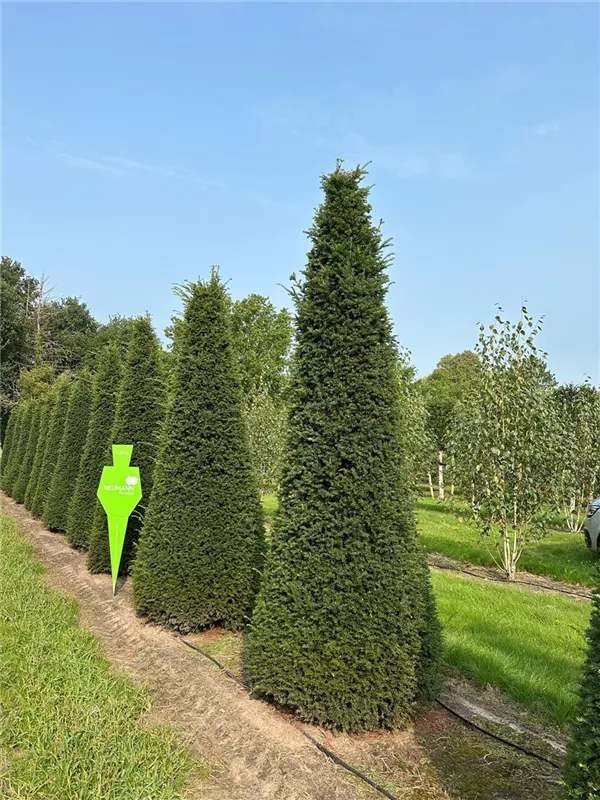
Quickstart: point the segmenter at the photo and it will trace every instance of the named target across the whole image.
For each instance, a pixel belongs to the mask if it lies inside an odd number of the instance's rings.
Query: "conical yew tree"
[[[23,406],[22,402],[15,406],[11,412],[8,422],[4,442],[2,449],[1,474],[0,488],[4,491],[7,491],[7,474],[9,473],[11,461],[13,459],[15,450],[17,449],[20,432],[20,423]]]
[[[50,426],[50,421],[55,397],[51,395],[41,401],[41,405],[40,428],[36,446],[35,454],[24,498],[24,504],[28,510],[32,511],[36,491],[43,462],[45,447]]]
[[[597,581],[593,599],[593,605],[589,630],[587,635],[588,649],[580,687],[580,700],[571,742],[568,749],[565,772],[566,796],[569,800],[597,800],[600,796],[600,561],[596,569]]]
[[[42,400],[36,400],[32,402],[32,408],[31,421],[23,458],[20,468],[18,476],[13,486],[12,496],[16,503],[23,503],[31,474],[39,435],[42,409]]]
[[[181,631],[191,631],[217,624],[238,630],[250,616],[258,589],[264,549],[264,531],[258,484],[253,469],[244,418],[241,388],[234,365],[227,296],[215,270],[209,281],[188,284],[184,320],[178,329],[173,391],[150,504],[147,512],[133,568],[135,611]]]
[[[57,461],[58,454],[65,426],[70,396],[73,384],[68,376],[59,377],[56,386],[56,395],[50,415],[42,460],[37,484],[33,490],[33,499],[30,511],[36,516],[41,518],[50,489]]]
[[[296,287],[297,343],[291,379],[289,421],[280,497],[264,579],[246,645],[245,668],[255,691],[297,710],[306,719],[352,731],[402,724],[409,718],[416,700],[434,691],[438,681],[441,641],[427,570],[417,540],[412,501],[405,472],[400,404],[394,374],[397,353],[385,304],[388,259],[379,229],[372,224],[367,189],[360,185],[364,170],[345,171],[339,166],[322,180],[325,197],[309,233],[312,243],[303,282]]]
[[[14,487],[18,480],[22,463],[24,459],[31,426],[33,411],[33,400],[23,401],[20,417],[18,421],[18,428],[13,451],[8,467],[2,477],[2,488],[8,495],[12,497]]]
[[[88,428],[92,395],[92,386],[91,375],[87,369],[80,373],[70,394],[63,434],[57,456],[56,466],[44,508],[43,521],[47,528],[56,531],[66,531],[68,508],[75,486]]]
[[[131,464],[139,467],[143,496],[142,500],[129,519],[120,566],[121,575],[127,572],[137,541],[146,506],[150,497],[158,444],[165,413],[165,387],[160,344],[148,317],[143,317],[133,321],[117,402],[114,425],[110,444],[133,444]],[[106,516],[101,507],[97,505],[89,541],[88,566],[91,572],[110,572],[110,556]],[[105,464],[112,464],[112,454],[110,446],[105,454]]]
[[[88,430],[74,493],[70,503],[66,531],[68,540],[74,547],[83,548],[87,547],[96,508],[98,504],[96,494],[103,466],[111,462],[106,461],[114,421],[117,395],[121,379],[121,358],[119,349],[116,344],[109,344],[101,352],[98,359],[97,370],[93,380],[92,405]]]

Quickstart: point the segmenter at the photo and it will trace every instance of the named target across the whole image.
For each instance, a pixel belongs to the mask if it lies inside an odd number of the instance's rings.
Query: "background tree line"
[[[546,355],[534,345],[541,326],[523,309],[521,320],[514,324],[498,315],[488,329],[482,327],[476,349],[443,356],[429,376],[418,379],[408,351],[398,350],[397,383],[404,430],[406,464],[412,488],[441,502],[466,500],[484,536],[500,532],[499,562],[509,577],[514,576],[519,556],[527,541],[544,535],[560,513],[562,525],[575,532],[582,530],[587,502],[600,491],[600,402],[598,389],[587,382],[577,385],[559,385],[547,366]],[[124,354],[134,319],[114,316],[105,325],[96,321],[83,301],[77,297],[52,298],[47,279],[30,276],[18,261],[2,256],[1,383],[2,438],[11,409],[19,399],[35,398],[48,392],[58,376],[95,368],[99,351],[111,342]],[[278,309],[268,298],[253,293],[238,302],[228,299],[233,351],[243,393],[245,415],[254,463],[263,492],[278,488],[286,427],[289,369],[294,337],[294,321],[288,309]],[[173,360],[179,318],[175,317],[165,332],[167,345],[161,352],[167,375]]]
[[[113,342],[124,356],[131,334],[133,318],[114,316],[104,325],[95,320],[86,303],[76,297],[52,298],[47,278],[37,278],[27,274],[21,262],[2,256],[0,268],[2,311],[0,326],[1,351],[0,400],[0,428],[3,442],[9,416],[18,401],[38,398],[48,393],[59,377],[77,373],[86,368],[94,370],[104,346]],[[241,300],[228,300],[228,310],[231,316],[233,346],[243,394],[251,447],[263,490],[276,487],[285,425],[285,398],[293,335],[292,316],[287,309],[277,309],[269,299],[256,293]],[[175,334],[179,319],[175,318],[165,332],[167,343],[161,354],[167,374],[171,371]]]

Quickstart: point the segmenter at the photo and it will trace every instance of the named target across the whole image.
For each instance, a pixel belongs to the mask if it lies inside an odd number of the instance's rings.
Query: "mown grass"
[[[277,495],[273,492],[263,493],[261,500],[264,514],[267,521],[271,521],[274,516],[278,506],[278,500]]]
[[[416,501],[417,509],[436,511],[442,513],[460,515],[470,515],[471,511],[471,507],[467,500],[459,495],[448,496],[443,502],[438,499],[433,498],[428,494],[417,496]],[[549,526],[552,530],[568,532],[566,515],[547,509],[546,519]]]
[[[6,798],[60,800],[174,800],[181,797],[189,775],[198,780],[207,775],[206,765],[186,753],[168,728],[143,726],[142,714],[150,707],[151,694],[123,677],[115,676],[101,653],[98,641],[77,623],[78,604],[43,587],[40,580],[42,570],[30,545],[23,539],[12,519],[2,517],[0,539],[2,554],[1,619],[2,649],[1,655],[3,716],[0,741],[2,754],[1,795]]]
[[[490,684],[500,687],[515,700],[539,716],[561,727],[565,727],[574,720],[580,672],[585,650],[585,636],[592,607],[588,603],[545,592],[535,592],[513,585],[490,583],[451,574],[434,572],[432,579],[445,638],[447,663],[457,667],[471,679],[482,685]]]
[[[417,509],[417,520],[422,542],[428,552],[438,553],[462,562],[493,568],[499,561],[499,537],[492,535],[482,537],[472,523],[449,514]],[[519,562],[519,569],[535,574],[589,587],[594,587],[594,569],[597,556],[584,545],[583,536],[557,532],[551,532],[542,539],[527,546]]]

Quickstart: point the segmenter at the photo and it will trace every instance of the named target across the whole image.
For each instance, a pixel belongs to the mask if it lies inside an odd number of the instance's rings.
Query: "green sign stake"
[[[108,518],[109,540],[113,589],[115,595],[120,561],[127,527],[128,518],[141,499],[142,493],[139,468],[129,466],[134,445],[112,445],[113,466],[104,466],[97,493],[98,498]]]

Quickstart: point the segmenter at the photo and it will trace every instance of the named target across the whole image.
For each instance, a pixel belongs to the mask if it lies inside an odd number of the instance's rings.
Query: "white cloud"
[[[368,142],[359,134],[353,133],[345,137],[342,146],[342,151],[345,158],[349,161],[356,161],[361,162],[372,161],[374,165],[393,173],[400,179],[419,179],[464,180],[474,176],[474,171],[460,152],[419,152],[408,148],[385,145],[374,145]]]
[[[216,183],[204,180],[196,173],[188,169],[157,164],[152,164],[131,159],[108,155],[95,154],[91,157],[69,152],[56,142],[42,141],[26,136],[27,143],[47,153],[54,158],[72,167],[89,169],[100,171],[118,173],[125,173],[142,172],[197,183],[205,188],[214,187]]]
[[[534,136],[548,136],[558,132],[559,128],[558,124],[554,122],[548,122],[546,121],[541,123],[532,129],[531,132]]]
[[[72,154],[64,152],[56,152],[54,154],[55,158],[73,167],[80,167],[100,171],[115,172],[115,170],[100,161],[82,157]]]

